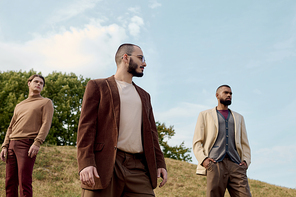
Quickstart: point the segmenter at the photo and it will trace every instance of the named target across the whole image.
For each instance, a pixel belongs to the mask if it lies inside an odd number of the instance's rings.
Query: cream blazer
[[[195,156],[198,161],[198,165],[197,167],[196,174],[202,175],[206,175],[206,169],[201,164],[208,156],[210,151],[212,148],[217,138],[218,134],[218,116],[216,110],[216,106],[215,108],[203,111],[199,114],[195,129],[193,140],[193,152]],[[243,116],[231,110],[234,119],[235,125],[235,143],[237,151],[241,159],[241,161],[245,161],[249,167],[251,161],[251,152],[248,140],[247,135],[245,124]]]

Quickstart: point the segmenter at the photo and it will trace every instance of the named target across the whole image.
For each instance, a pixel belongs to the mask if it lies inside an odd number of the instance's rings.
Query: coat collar
[[[211,109],[211,115],[214,121],[215,125],[217,128],[218,130],[218,124],[219,126],[218,119],[218,115],[216,109],[216,107],[215,107]],[[232,115],[234,119],[235,127],[236,129],[237,122],[236,117],[236,115],[237,114],[233,113],[233,111],[229,109],[229,110]]]
[[[120,97],[116,81],[115,80],[115,76],[113,75],[105,80],[109,88],[113,105],[114,114],[118,131],[119,129],[120,111]],[[144,103],[147,103],[147,100],[145,96],[145,92],[138,86],[133,82],[132,83],[135,87],[135,88],[139,95],[142,103],[142,113],[148,113]]]
[[[114,116],[118,130],[119,132],[119,128],[120,112],[120,99],[119,92],[117,87],[117,83],[116,83],[114,75],[112,75],[112,76],[106,79],[106,82],[108,87],[110,91],[111,100],[113,108]]]
[[[211,109],[211,115],[214,121],[216,127],[218,128],[218,117],[216,109],[216,107],[215,107]]]

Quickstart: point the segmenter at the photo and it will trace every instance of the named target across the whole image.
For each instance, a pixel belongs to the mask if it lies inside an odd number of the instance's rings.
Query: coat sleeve
[[[194,133],[193,142],[193,152],[195,156],[198,161],[199,165],[201,165],[203,161],[208,157],[205,155],[204,146],[203,146],[205,142],[205,124],[204,117],[203,113],[200,113],[198,117]]]
[[[87,84],[83,99],[80,118],[78,127],[77,138],[77,157],[79,172],[86,167],[91,166],[97,167],[95,160],[94,148],[96,132],[97,127],[98,115],[97,111],[99,106],[100,101],[99,99],[100,97],[97,85],[92,79]]]
[[[248,140],[246,129],[244,118],[242,116],[241,127],[242,131],[241,132],[241,139],[242,155],[242,161],[246,161],[247,165],[249,166],[251,162],[251,152]]]
[[[156,126],[156,124],[154,118],[152,107],[150,107],[149,118],[151,126],[153,137],[154,148],[156,157],[156,160],[157,168],[162,168],[166,169],[166,165],[165,163],[164,156],[160,148],[158,137],[158,132]]]

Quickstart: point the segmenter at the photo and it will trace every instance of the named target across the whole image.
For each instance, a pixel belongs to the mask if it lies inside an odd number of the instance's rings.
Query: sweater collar
[[[43,97],[39,94],[40,95],[33,95],[28,97],[28,99],[40,98]]]

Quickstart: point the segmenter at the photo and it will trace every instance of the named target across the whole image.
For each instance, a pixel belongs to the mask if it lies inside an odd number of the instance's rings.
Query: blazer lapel
[[[148,103],[147,98],[143,91],[144,90],[142,90],[133,82],[134,87],[135,85],[136,90],[138,93],[140,97],[142,104],[142,113],[144,113],[148,114],[146,104]]]
[[[118,130],[119,132],[119,128],[120,112],[120,99],[119,92],[117,87],[117,83],[116,83],[114,75],[106,79],[106,82],[108,86],[110,91],[111,101],[113,105],[113,108],[114,116]]]
[[[236,117],[236,114],[234,113],[229,109],[232,115],[234,120],[235,134],[235,136],[237,132],[237,128],[238,122],[236,121],[238,121]]]
[[[217,114],[216,107],[211,110],[211,115],[212,117],[214,122],[217,129],[218,131],[218,119]]]

